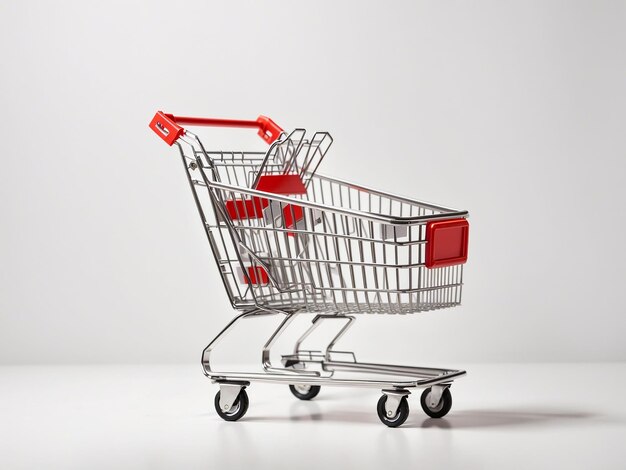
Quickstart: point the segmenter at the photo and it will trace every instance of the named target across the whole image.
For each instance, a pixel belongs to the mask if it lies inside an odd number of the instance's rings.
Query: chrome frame
[[[232,307],[241,312],[202,350],[203,373],[221,388],[220,408],[225,411],[231,407],[240,390],[254,381],[288,384],[354,386],[379,388],[388,398],[384,409],[390,417],[395,414],[402,398],[410,393],[410,388],[431,388],[430,400],[439,402],[443,391],[467,372],[459,370],[357,362],[355,352],[334,350],[335,345],[356,321],[355,313],[410,313],[460,305],[463,280],[462,265],[429,270],[424,266],[425,224],[430,220],[469,217],[467,212],[418,201],[321,175],[315,172],[333,140],[327,133],[316,133],[309,142],[303,129],[298,129],[289,135],[283,133],[267,152],[207,152],[197,136],[188,131],[176,142],[202,223]],[[212,350],[244,319],[263,315],[279,315],[281,320],[266,342],[261,353],[262,373],[213,370],[211,359]],[[307,195],[287,196],[250,189],[263,173],[298,173],[306,183]],[[271,363],[271,348],[298,315],[315,314],[310,326],[299,336],[291,354],[281,356],[282,368]],[[331,320],[340,320],[338,332],[322,350],[305,350],[300,347],[320,325]],[[269,201],[263,214],[228,214],[227,200],[249,201],[256,213],[255,199]],[[248,268],[265,270],[269,280],[266,285],[255,285]],[[343,371],[373,374],[371,379],[337,378],[334,373]],[[288,210],[296,221],[295,207],[301,208],[304,217],[288,226]],[[243,277],[237,282],[238,269]]]

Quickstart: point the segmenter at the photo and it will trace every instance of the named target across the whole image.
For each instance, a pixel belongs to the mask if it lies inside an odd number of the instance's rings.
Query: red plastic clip
[[[283,129],[268,117],[262,115],[257,118],[256,122],[258,123],[259,127],[258,135],[262,137],[268,144],[271,144],[278,139]]]
[[[158,111],[153,118],[149,125],[150,128],[170,146],[185,132],[183,128],[176,123],[171,116],[159,111]]]

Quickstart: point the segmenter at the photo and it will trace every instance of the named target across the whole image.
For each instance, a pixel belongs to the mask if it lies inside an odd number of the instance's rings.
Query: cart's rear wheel
[[[227,421],[237,421],[245,415],[248,409],[249,401],[247,394],[244,388],[242,388],[232,406],[228,411],[221,410],[220,403],[221,392],[219,390],[215,397],[214,403],[216,411],[221,418]]]
[[[431,388],[427,388],[429,389],[425,389],[421,396],[421,405],[425,413],[429,416],[433,418],[440,418],[446,415],[450,411],[452,404],[452,399],[450,390],[447,388],[442,392],[441,398],[438,404],[434,407],[430,405],[430,398]]]
[[[318,395],[322,387],[314,385],[293,384],[289,385],[289,389],[294,396],[301,400],[310,400]]]
[[[388,427],[399,427],[405,422],[409,415],[409,407],[407,397],[403,396],[400,401],[398,408],[394,416],[388,416],[385,409],[385,404],[387,400],[387,395],[383,395],[379,400],[377,406],[377,411],[379,419]]]

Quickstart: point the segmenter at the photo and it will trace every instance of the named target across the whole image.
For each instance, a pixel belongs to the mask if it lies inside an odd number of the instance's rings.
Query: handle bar
[[[283,129],[269,118],[261,115],[255,120],[242,120],[211,118],[184,117],[176,116],[158,111],[150,122],[149,127],[170,146],[180,137],[185,134],[185,129],[180,125],[192,125],[222,127],[253,128],[257,128],[259,136],[269,144],[273,143],[280,135]]]

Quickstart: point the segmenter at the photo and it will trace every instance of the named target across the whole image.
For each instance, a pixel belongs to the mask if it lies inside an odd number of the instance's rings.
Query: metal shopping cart
[[[393,428],[404,423],[409,413],[407,398],[411,389],[422,388],[421,407],[432,418],[444,417],[451,407],[450,385],[466,371],[357,362],[354,352],[335,350],[335,345],[354,323],[358,314],[371,313],[398,315],[452,307],[460,304],[468,242],[468,213],[397,196],[321,175],[316,170],[333,142],[328,132],[309,134],[302,128],[288,133],[264,115],[253,121],[178,117],[157,111],[149,127],[167,143],[178,147],[187,178],[224,286],[234,309],[239,312],[203,351],[202,364],[205,375],[220,386],[214,402],[218,415],[229,422],[244,417],[249,403],[246,388],[254,381],[288,384],[294,396],[305,401],[315,397],[323,384],[381,388],[382,394],[376,410],[382,423]],[[260,372],[216,371],[211,362],[212,349],[243,319],[262,315],[279,315],[283,319],[262,348]],[[198,137],[182,125],[245,127],[255,128],[270,147],[266,152],[207,151]],[[312,321],[298,338],[291,353],[282,355],[280,365],[271,361],[272,347],[297,316],[312,313]],[[303,344],[323,322],[337,328],[331,341],[320,350],[303,349]]]

